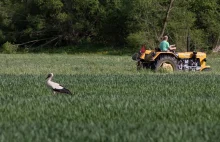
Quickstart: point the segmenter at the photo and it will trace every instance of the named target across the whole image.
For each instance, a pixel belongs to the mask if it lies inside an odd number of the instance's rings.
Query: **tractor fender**
[[[177,53],[169,52],[156,52],[152,59],[153,60],[155,60],[162,55],[166,55],[176,57],[174,58],[178,58],[178,57]]]

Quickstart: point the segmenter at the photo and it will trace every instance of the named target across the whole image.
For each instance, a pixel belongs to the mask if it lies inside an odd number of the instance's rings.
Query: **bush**
[[[18,48],[18,46],[14,45],[9,42],[7,42],[3,44],[2,47],[2,52],[8,54],[16,53]]]
[[[138,48],[142,46],[140,45],[146,44],[146,38],[147,40],[145,33],[143,32],[137,32],[139,33],[134,33],[130,34],[127,38],[128,46],[134,48]]]

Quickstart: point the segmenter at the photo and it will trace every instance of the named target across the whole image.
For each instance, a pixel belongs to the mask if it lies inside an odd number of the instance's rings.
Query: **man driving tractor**
[[[168,41],[168,36],[164,36],[163,39],[164,40],[160,43],[159,47],[162,52],[172,51],[176,50],[176,49],[175,45],[170,45]]]

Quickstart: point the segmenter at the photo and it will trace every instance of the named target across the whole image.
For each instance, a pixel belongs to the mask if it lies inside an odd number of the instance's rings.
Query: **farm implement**
[[[210,66],[207,66],[206,63],[207,59],[206,58],[206,53],[200,52],[162,52],[157,49],[153,50],[145,50],[145,47],[142,47],[140,51],[132,56],[132,59],[136,61],[137,63],[137,69],[139,70],[143,68],[146,68],[151,69],[156,71],[163,70],[176,71],[180,70],[185,71],[207,71],[211,70]]]

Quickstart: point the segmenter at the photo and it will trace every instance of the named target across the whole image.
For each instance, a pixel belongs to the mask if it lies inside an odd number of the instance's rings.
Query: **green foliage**
[[[5,36],[3,34],[2,30],[0,30],[0,43],[4,41],[5,40]]]
[[[187,43],[186,39],[187,39],[188,34],[190,34],[191,39],[191,43],[194,40],[199,40],[203,42],[203,34],[198,34],[196,38],[194,35],[197,35],[193,33],[197,30],[192,28],[190,28],[194,26],[195,18],[195,13],[192,12],[188,10],[188,6],[189,8],[190,6],[188,1],[176,1],[174,2],[174,6],[173,8],[170,15],[170,19],[168,25],[167,24],[166,34],[168,34],[170,38],[169,40],[170,44],[174,44],[177,46],[177,50],[180,51],[186,51]],[[180,20],[181,19],[183,20]]]
[[[220,27],[220,23],[219,14],[220,16],[219,2],[218,0],[208,1],[195,0],[195,1],[196,2],[192,3],[192,7],[189,9],[194,12],[196,16],[196,21],[194,27],[194,28],[204,31],[203,38],[205,35],[206,39],[206,46],[213,47],[217,46],[216,44],[219,39],[220,31],[219,32]],[[196,4],[197,3],[199,4]]]
[[[169,6],[169,1],[161,0],[156,1],[150,0],[130,0],[129,3],[125,0],[41,0],[24,0],[20,1],[10,0],[5,0],[0,2],[0,45],[8,41],[12,43],[21,44],[27,47],[35,47],[52,45],[53,46],[62,46],[76,44],[83,44],[87,43],[98,44],[102,44],[110,46],[125,46],[130,45],[137,46],[130,43],[133,36],[142,43],[147,43],[151,47],[156,47],[159,43],[159,37],[161,33],[168,6]],[[220,22],[219,18],[220,12],[219,6],[220,4],[218,0],[208,1],[197,0],[177,1],[175,0],[169,16],[167,26],[164,33],[169,36],[171,41],[170,42],[176,44],[179,51],[185,50],[186,44],[186,39],[188,32],[191,34],[192,48],[198,45],[202,47],[196,49],[206,50],[208,48],[214,48],[217,46],[220,34]],[[144,37],[146,41],[142,41]],[[200,32],[200,35],[195,34]],[[142,37],[139,35],[145,35]]]
[[[128,45],[129,46],[135,48],[139,48],[143,45],[146,45],[146,37],[145,32],[138,32],[140,33],[135,33],[131,34],[127,37]]]
[[[159,34],[161,26],[162,25],[158,25],[162,22],[160,21],[162,18],[161,12],[158,8],[158,11],[152,7],[156,7],[159,6],[159,3],[154,1],[142,0],[134,0],[127,4],[128,5],[126,10],[128,14],[128,20],[127,22],[129,33],[128,37],[130,38],[131,36],[136,35],[144,35],[141,39],[145,38],[145,43],[149,43],[147,44],[151,47],[155,47],[156,42],[158,37],[157,34]]]
[[[8,54],[16,53],[18,48],[17,45],[14,45],[9,42],[7,42],[3,44],[1,48],[2,48],[2,52]]]

